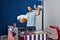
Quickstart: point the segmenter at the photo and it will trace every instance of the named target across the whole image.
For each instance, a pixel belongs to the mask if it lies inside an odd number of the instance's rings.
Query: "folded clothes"
[[[25,40],[48,40],[48,36],[46,32],[45,34],[45,32],[40,34],[38,32],[37,35],[35,31],[35,33],[30,32],[28,33],[21,32],[23,33],[20,35],[20,40],[24,39]],[[31,34],[30,35],[30,33],[31,33]]]

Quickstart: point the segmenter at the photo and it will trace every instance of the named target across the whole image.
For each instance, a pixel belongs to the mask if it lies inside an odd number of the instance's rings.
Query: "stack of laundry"
[[[18,28],[16,27],[16,23],[13,23],[13,26],[7,26],[9,27],[8,30],[8,40],[18,40]]]
[[[14,40],[13,34],[12,33],[12,29],[10,27],[8,34],[8,40]]]
[[[20,40],[48,40],[48,36],[46,32],[38,32],[40,33],[34,32],[35,33],[31,32],[29,32],[25,33],[27,32],[22,32],[22,34],[20,36]]]

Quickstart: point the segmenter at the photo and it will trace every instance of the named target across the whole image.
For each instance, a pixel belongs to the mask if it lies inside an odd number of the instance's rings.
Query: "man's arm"
[[[38,7],[35,9],[37,10],[36,13],[37,16],[40,15],[40,8]]]

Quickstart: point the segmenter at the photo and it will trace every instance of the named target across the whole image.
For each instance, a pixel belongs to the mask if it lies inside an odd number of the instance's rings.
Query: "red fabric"
[[[50,26],[48,27],[55,29],[59,29],[55,26]]]
[[[8,34],[8,40],[14,40],[14,38],[12,34],[12,31],[9,31]]]
[[[20,37],[19,40],[24,40],[24,37]]]
[[[58,30],[58,40],[60,40],[60,30]]]
[[[49,26],[49,27],[57,30],[58,34],[58,40],[60,40],[60,31],[58,27],[54,26]]]

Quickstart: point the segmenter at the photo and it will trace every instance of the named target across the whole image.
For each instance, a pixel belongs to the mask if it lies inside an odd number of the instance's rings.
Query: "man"
[[[27,8],[28,11],[26,15],[28,16],[27,25],[26,24],[27,28],[27,31],[36,31],[36,16],[40,15],[40,8],[36,7],[36,10],[32,10],[32,8],[33,7],[29,6]]]
[[[38,7],[36,7],[36,10],[33,10],[31,6],[27,6],[28,13],[27,11],[26,16],[29,18],[23,18],[20,16],[18,16],[17,20],[18,18],[18,21],[22,23],[27,21],[27,26],[26,24],[27,29],[25,30],[30,31],[36,31],[36,16],[40,15],[40,8]]]

